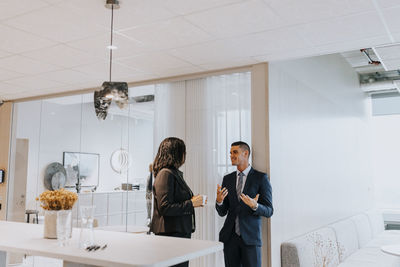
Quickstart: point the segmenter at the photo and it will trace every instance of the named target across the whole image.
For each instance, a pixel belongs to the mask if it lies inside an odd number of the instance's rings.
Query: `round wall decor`
[[[131,164],[131,157],[128,151],[124,149],[118,149],[112,153],[110,160],[111,167],[115,172],[119,173],[126,172],[129,168]]]

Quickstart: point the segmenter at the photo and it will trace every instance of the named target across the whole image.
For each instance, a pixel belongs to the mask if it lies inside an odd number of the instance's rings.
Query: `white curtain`
[[[215,76],[175,83],[157,85],[155,96],[156,103],[155,120],[155,146],[156,150],[163,138],[170,136],[176,136],[184,139],[187,147],[187,159],[183,169],[185,178],[195,194],[203,194],[208,195],[208,204],[203,208],[196,208],[196,231],[192,238],[207,240],[218,240],[218,235],[225,219],[218,216],[215,210],[216,186],[221,183],[224,175],[236,169],[231,166],[229,155],[231,143],[239,140],[246,141],[251,147],[251,77],[250,72]],[[224,266],[222,252],[216,254],[191,261],[190,266]]]

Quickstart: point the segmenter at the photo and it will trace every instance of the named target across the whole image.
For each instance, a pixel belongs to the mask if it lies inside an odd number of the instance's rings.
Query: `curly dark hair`
[[[162,141],[158,149],[157,154],[153,163],[153,167],[154,177],[156,177],[159,171],[160,171],[164,168],[177,169],[182,166],[185,161],[186,153],[186,147],[184,141],[178,138],[174,137],[168,137]]]

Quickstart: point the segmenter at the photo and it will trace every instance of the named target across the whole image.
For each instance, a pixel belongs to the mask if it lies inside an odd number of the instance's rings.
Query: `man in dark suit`
[[[250,147],[244,142],[239,141],[232,144],[230,154],[232,165],[237,166],[237,170],[223,177],[222,186],[217,186],[216,210],[220,216],[228,215],[219,235],[219,240],[224,243],[224,258],[226,267],[261,267],[261,251],[262,241],[261,216],[269,218],[273,215],[272,196],[272,189],[267,174],[258,171],[249,166]]]

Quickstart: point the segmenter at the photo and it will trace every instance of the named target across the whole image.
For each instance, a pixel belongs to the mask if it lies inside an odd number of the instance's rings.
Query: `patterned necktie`
[[[242,192],[243,177],[244,175],[241,171],[238,175],[239,177],[238,182],[236,188],[237,195],[239,202],[240,200],[240,196]]]
[[[240,196],[242,191],[243,181],[243,177],[244,175],[241,171],[238,175],[239,177],[236,188],[237,196],[240,203]],[[239,219],[238,214],[235,219],[235,230],[236,234],[240,236],[240,234]]]

